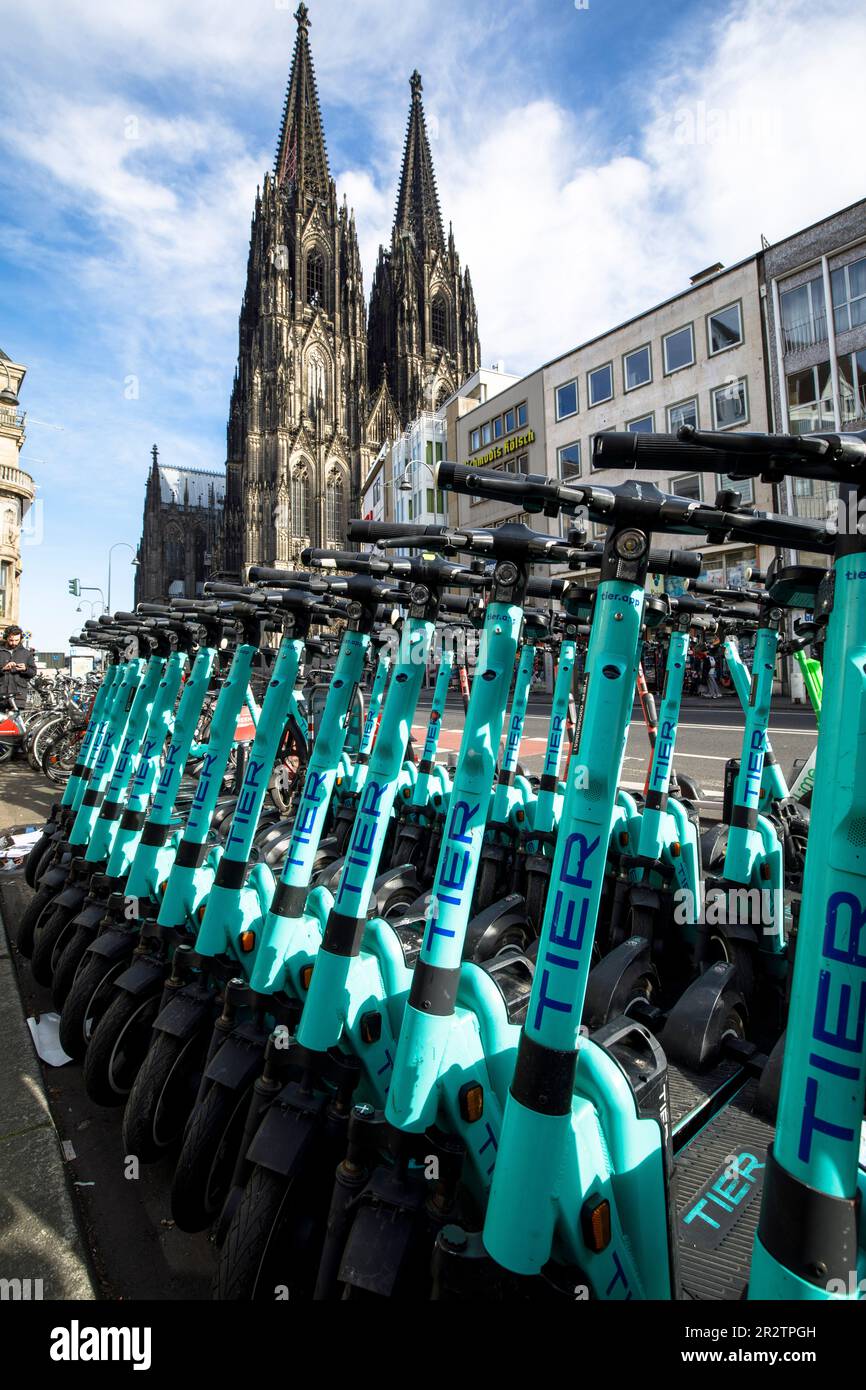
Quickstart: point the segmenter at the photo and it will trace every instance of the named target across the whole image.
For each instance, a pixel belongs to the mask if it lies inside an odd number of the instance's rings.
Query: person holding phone
[[[34,652],[23,645],[23,633],[20,627],[13,625],[7,627],[0,643],[0,700],[13,698],[18,705],[26,704],[30,697],[30,684],[37,672]]]

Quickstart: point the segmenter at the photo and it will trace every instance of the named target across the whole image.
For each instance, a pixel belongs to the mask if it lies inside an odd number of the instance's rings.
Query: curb
[[[20,870],[5,874],[0,882],[0,1159],[0,1299],[93,1300],[97,1298],[67,1176],[61,1141],[51,1112],[43,1072],[27,1024],[5,925],[18,912],[29,894]]]

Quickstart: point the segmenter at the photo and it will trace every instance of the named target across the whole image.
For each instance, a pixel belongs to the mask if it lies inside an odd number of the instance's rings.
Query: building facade
[[[815,431],[862,430],[866,425],[866,199],[764,249],[761,259],[773,428],[779,432],[804,433]],[[790,479],[786,481],[786,502],[791,513],[814,519],[824,519],[835,506],[836,486],[818,480]]]
[[[592,441],[603,430],[675,432],[685,422],[712,429],[768,429],[766,358],[762,328],[758,256],[726,269],[716,265],[698,276],[686,291],[551,361],[497,397],[490,407],[478,408],[459,422],[460,461],[516,471],[541,472],[566,482],[596,479],[603,484],[618,483],[633,475],[614,469],[593,470]],[[712,503],[719,488],[734,486],[745,502],[772,509],[772,489],[763,484],[668,470],[655,478],[661,489]],[[702,544],[707,575],[727,585],[742,580],[748,568],[765,565],[773,553],[767,548]],[[520,508],[462,498],[453,505],[454,517],[487,525],[518,517]],[[568,523],[533,515],[532,528],[554,534]],[[655,542],[660,547],[673,543],[660,535]],[[594,538],[603,535],[603,527],[592,527]]]
[[[25,437],[25,414],[21,411],[18,396],[26,371],[25,367],[15,363],[0,349],[0,624],[18,624],[20,620],[20,584],[22,569],[21,540],[24,523],[35,497],[35,484],[32,477],[20,467],[19,456]]]
[[[204,582],[217,568],[222,544],[225,473],[174,467],[160,463],[157,446],[153,445],[152,463],[146,486],[142,536],[138,550],[135,583],[135,601],[157,601],[168,597],[194,597],[201,594]]]

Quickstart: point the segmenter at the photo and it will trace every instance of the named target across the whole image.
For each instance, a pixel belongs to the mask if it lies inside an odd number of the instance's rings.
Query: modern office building
[[[19,465],[19,455],[25,439],[25,414],[20,410],[19,392],[27,368],[15,363],[0,349],[0,625],[20,622],[20,582],[22,570],[21,540],[23,523],[35,499],[35,484],[33,478]]]
[[[761,290],[765,307],[772,425],[779,432],[804,433],[822,430],[860,430],[866,427],[866,200],[862,200],[763,250],[761,258]],[[786,483],[788,509],[800,516],[823,519],[834,506],[836,487],[817,481],[796,478]]]

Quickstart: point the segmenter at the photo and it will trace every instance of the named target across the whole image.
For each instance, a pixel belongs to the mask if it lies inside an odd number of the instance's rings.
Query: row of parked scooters
[[[18,926],[17,945],[61,1009],[61,1043],[82,1065],[93,1102],[124,1107],[122,1157],[172,1161],[171,1215],[188,1232],[211,1228],[218,1247],[217,1298],[596,1299],[853,1298],[866,1271],[860,1200],[866,1176],[859,1160],[866,1066],[866,540],[858,529],[754,511],[727,490],[710,505],[663,494],[650,482],[586,486],[443,463],[438,485],[564,518],[562,540],[513,523],[490,530],[351,521],[348,538],[373,550],[306,551],[303,573],[254,566],[244,587],[211,582],[201,600],[175,599],[89,626],[87,638],[108,660],[77,765],[25,867],[34,895]],[[836,483],[849,516],[866,492],[866,442],[859,436],[701,435],[687,428],[677,436],[600,434],[594,464],[781,479],[784,473]],[[700,828],[696,786],[675,771],[677,734],[690,641],[720,631],[743,715],[742,754],[728,764],[722,823]],[[777,657],[796,650],[820,717],[817,748],[790,789],[767,737]],[[409,756],[424,675],[443,628],[475,627],[480,645],[455,766],[436,756],[455,657],[443,643],[420,758]],[[832,556],[831,567],[775,563],[741,590],[701,585],[699,552],[666,548],[680,534]],[[642,794],[619,785],[646,635],[666,644],[666,671]],[[525,775],[519,755],[538,648],[554,654],[555,681],[540,778]],[[266,787],[290,726],[305,763],[289,816],[265,809]],[[310,741],[300,693],[305,665],[339,633],[325,701]],[[256,720],[238,794],[224,793],[243,704]],[[251,672],[264,652],[271,675],[259,707],[249,697]],[[585,672],[574,717],[575,645],[586,642]],[[204,701],[214,699],[206,746],[194,743]],[[359,687],[370,695],[356,739],[350,736]],[[586,522],[607,526],[605,541],[588,543]],[[668,597],[647,576],[675,578]]]

